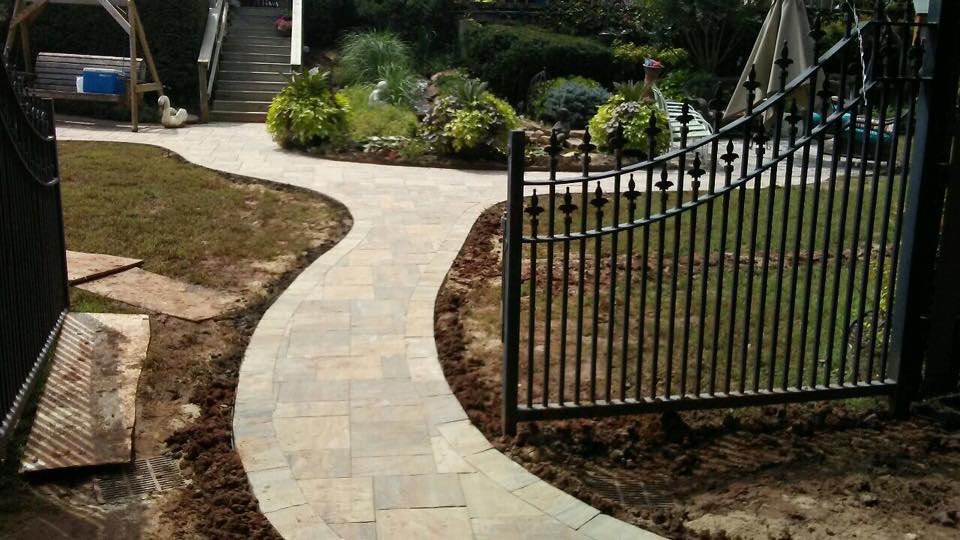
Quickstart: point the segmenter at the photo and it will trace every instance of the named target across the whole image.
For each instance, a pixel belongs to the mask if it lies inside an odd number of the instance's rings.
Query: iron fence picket
[[[64,237],[52,102],[31,97],[15,73],[6,65],[0,68],[0,181],[0,261],[4,270],[0,275],[0,306],[5,310],[0,320],[0,446],[11,436],[33,387],[46,362],[68,307],[68,297]]]
[[[508,245],[505,285],[507,327],[518,327],[524,315],[526,343],[504,356],[517,365],[504,373],[525,367],[525,404],[504,415],[505,432],[514,433],[518,421],[735,406],[895,393],[899,380],[888,375],[887,363],[901,242],[910,233],[902,224],[908,189],[917,98],[926,80],[917,57],[918,44],[903,43],[903,37],[932,24],[876,18],[855,25],[850,13],[844,12],[844,36],[817,59],[797,80],[786,81],[792,59],[785,45],[776,61],[777,90],[763,94],[754,69],[745,81],[746,109],[743,117],[722,128],[716,110],[714,134],[689,142],[690,104],[681,105],[679,148],[658,154],[656,140],[663,127],[652,114],[646,130],[646,151],[629,164],[621,126],[611,128],[613,170],[591,172],[593,145],[588,131],[580,147],[580,176],[558,178],[558,134],[551,135],[549,179],[524,179],[521,167],[511,169],[511,206],[510,241],[528,245],[526,249]],[[810,36],[822,39],[824,15],[817,14]],[[859,54],[861,36],[866,44],[863,67],[847,62]],[[522,158],[512,149],[513,163]]]

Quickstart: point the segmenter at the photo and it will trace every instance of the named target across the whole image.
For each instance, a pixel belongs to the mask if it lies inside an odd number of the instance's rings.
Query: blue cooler
[[[123,94],[125,89],[124,78],[122,71],[116,69],[98,68],[83,68],[83,93],[115,94],[116,95]]]

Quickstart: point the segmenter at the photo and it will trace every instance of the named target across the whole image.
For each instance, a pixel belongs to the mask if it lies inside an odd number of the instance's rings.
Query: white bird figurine
[[[167,128],[178,128],[184,125],[188,116],[186,109],[181,108],[177,110],[175,114],[171,114],[172,107],[168,96],[162,95],[158,100],[158,106],[162,109],[161,120],[162,125]]]

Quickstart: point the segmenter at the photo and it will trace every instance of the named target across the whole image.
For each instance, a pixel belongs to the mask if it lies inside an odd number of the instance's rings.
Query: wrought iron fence
[[[54,342],[68,307],[67,278],[54,119],[52,101],[27,97],[21,81],[12,78],[4,66],[0,71],[0,122],[3,132],[0,136],[0,259],[2,263],[0,274],[0,415],[0,444],[10,435],[34,383]]]
[[[748,94],[745,115],[721,129],[721,112],[713,110],[714,135],[689,141],[690,104],[680,114],[681,147],[656,155],[657,134],[670,128],[651,118],[638,153],[620,125],[610,127],[609,148],[615,159],[613,171],[591,173],[591,156],[596,150],[588,132],[579,147],[581,174],[560,173],[561,133],[554,132],[545,152],[550,156],[549,176],[538,180],[524,170],[525,135],[516,131],[510,139],[509,190],[505,223],[503,413],[504,431],[514,433],[517,421],[526,421],[894,394],[902,367],[896,342],[903,340],[903,320],[894,316],[905,270],[904,238],[916,233],[903,218],[912,206],[918,175],[910,174],[912,150],[926,119],[918,114],[918,94],[929,80],[921,31],[935,30],[936,23],[917,23],[911,13],[893,14],[880,3],[868,22],[855,21],[853,12],[817,14],[811,35],[819,42],[824,20],[840,15],[845,28],[843,38],[826,51],[815,50],[815,65],[790,82],[786,74],[793,61],[785,43],[776,62],[776,90],[758,103],[759,84],[754,72],[744,85]]]

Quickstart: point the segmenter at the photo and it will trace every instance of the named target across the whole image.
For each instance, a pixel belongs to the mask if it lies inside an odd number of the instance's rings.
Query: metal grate
[[[98,501],[105,503],[114,502],[128,497],[141,496],[153,492],[158,492],[183,487],[185,483],[177,464],[168,457],[163,456],[136,460],[132,463],[123,467],[117,471],[96,479],[94,483],[94,487]]]
[[[585,483],[599,494],[611,500],[619,501],[623,506],[650,508],[668,508],[673,507],[675,503],[669,494],[666,477],[659,476],[642,480],[638,479],[620,480],[605,472],[589,472],[583,478]]]

